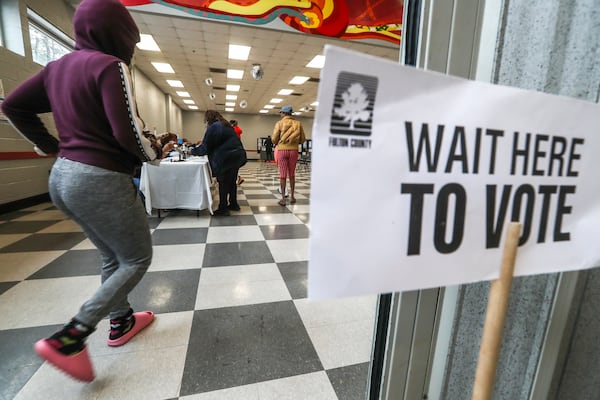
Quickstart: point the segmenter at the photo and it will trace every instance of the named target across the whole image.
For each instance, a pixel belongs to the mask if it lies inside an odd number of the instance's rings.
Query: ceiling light
[[[225,100],[237,100],[238,96],[237,95],[227,94],[225,98],[227,99]]]
[[[245,108],[248,106],[248,102],[246,100],[242,100],[239,104],[240,107],[244,109]]]
[[[208,86],[212,86],[213,82],[213,79],[210,77],[209,77],[205,79],[205,84]]]
[[[306,67],[313,68],[323,68],[325,60],[325,56],[321,55],[316,55],[306,66]]]
[[[145,34],[140,34],[140,38],[141,38],[140,42],[138,42],[136,46],[140,49],[142,50],[155,51],[160,51],[160,49],[155,41],[152,36],[153,35]]]
[[[214,92],[210,92],[212,93],[208,93],[210,94],[208,95],[211,100],[214,100],[216,98],[216,94]]]
[[[237,103],[233,102],[225,102],[225,106],[228,107],[235,107],[235,104]]]
[[[244,74],[244,70],[228,69],[227,72],[227,78],[236,79],[242,79]]]
[[[278,95],[291,95],[289,94],[293,93],[293,90],[292,89],[281,89],[278,93]]]
[[[290,81],[289,82],[290,84],[299,85],[305,83],[309,78],[310,77],[300,76],[296,76]]]
[[[314,107],[318,106],[319,102],[317,101],[314,102],[309,105],[314,106],[316,106]]]
[[[233,85],[230,84],[226,85],[226,91],[232,91],[236,92],[240,90],[240,85]]]
[[[183,83],[179,80],[166,80],[167,83],[172,87],[184,87]]]
[[[229,47],[229,58],[231,59],[242,60],[248,60],[249,54],[251,47],[242,45],[236,45],[230,44]]]
[[[262,108],[267,109],[273,109],[275,106],[271,104],[267,104],[269,105],[266,105]]]
[[[233,112],[234,110],[234,108],[228,107],[226,107],[225,110],[227,112]]]
[[[186,104],[195,104],[194,100],[188,99],[186,99],[182,101]]]
[[[264,110],[260,110],[259,113],[267,113],[270,111],[266,110],[262,109]]]
[[[172,67],[169,63],[155,62],[151,62],[151,63],[158,72],[165,73],[175,73],[175,72]]]
[[[181,97],[191,97],[189,93],[190,92],[184,91],[176,91],[176,94]]]
[[[277,104],[282,102],[283,100],[279,98],[272,98],[270,101],[270,103],[274,103]]]
[[[193,110],[197,110],[199,109],[198,106],[194,105],[190,105],[189,107],[188,105],[188,108]]]

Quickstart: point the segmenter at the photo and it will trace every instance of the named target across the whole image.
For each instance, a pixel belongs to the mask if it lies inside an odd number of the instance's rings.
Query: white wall
[[[167,95],[167,114],[169,131],[179,134],[182,134],[183,130],[182,114],[182,110],[175,103],[170,95]]]
[[[165,94],[138,69],[134,69],[132,74],[134,78],[135,91],[139,114],[146,124],[146,126],[151,132],[155,127],[157,132],[161,133],[169,131],[179,135],[182,131],[182,114],[181,110],[173,101],[170,95]]]
[[[164,132],[168,130],[167,123],[167,105],[165,101],[165,96],[139,69],[134,69],[132,73],[134,82],[135,92],[139,115],[145,123],[147,128],[151,131],[155,128],[159,132]]]

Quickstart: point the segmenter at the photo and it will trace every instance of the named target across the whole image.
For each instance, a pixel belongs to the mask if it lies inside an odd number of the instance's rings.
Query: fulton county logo
[[[372,128],[374,103],[377,89],[378,81],[377,77],[370,76],[347,72],[340,72],[337,79],[335,95],[331,119],[330,132],[334,135],[349,135],[354,137],[349,138],[336,136],[331,136],[329,142],[330,146],[339,147],[357,147],[370,148],[371,140],[366,138],[362,139],[356,138],[356,136],[366,137],[371,136]]]

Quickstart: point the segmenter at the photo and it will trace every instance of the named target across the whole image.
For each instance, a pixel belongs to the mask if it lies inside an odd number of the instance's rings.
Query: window
[[[13,52],[22,56],[26,53],[24,51],[23,36],[21,26],[21,18],[19,12],[19,7],[18,0],[0,0],[0,45]]]
[[[72,51],[74,46],[74,41],[67,35],[61,31],[49,22],[30,9],[27,12],[33,61],[44,66],[49,62],[55,60]]]
[[[3,17],[3,7],[1,3],[0,4],[0,23],[1,21],[0,28],[0,47],[4,47],[4,40],[3,38],[5,34],[3,31],[4,31],[4,26],[6,25],[5,20]]]

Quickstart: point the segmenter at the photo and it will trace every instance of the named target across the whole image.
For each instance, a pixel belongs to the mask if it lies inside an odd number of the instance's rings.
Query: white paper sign
[[[450,285],[497,278],[508,221],[519,220],[523,225],[515,271],[516,276],[589,268],[600,264],[600,105],[589,102],[462,79],[402,66],[393,62],[326,45],[326,62],[321,74],[318,107],[313,129],[313,161],[311,191],[311,226],[309,276],[309,297],[318,298],[391,292]]]

